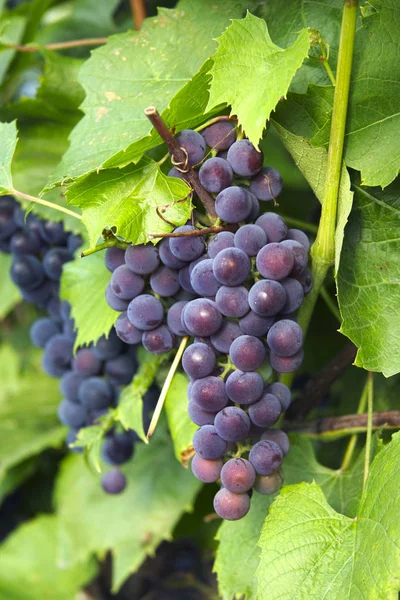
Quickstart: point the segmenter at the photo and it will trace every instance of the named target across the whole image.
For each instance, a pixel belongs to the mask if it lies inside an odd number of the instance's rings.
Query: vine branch
[[[108,248],[114,247],[118,247],[122,249],[127,249],[130,245],[129,243],[120,241],[116,239],[112,239],[97,245],[81,252],[78,257],[83,258]]]
[[[131,10],[136,31],[141,29],[142,24],[146,17],[146,7],[145,0],[130,0]]]
[[[82,216],[75,212],[64,207],[34,196],[29,195],[14,189],[10,190],[11,194],[21,198],[47,207],[66,214],[75,218],[82,221]]]
[[[101,37],[97,38],[90,38],[77,40],[73,40],[62,42],[50,43],[42,45],[30,44],[23,45],[13,44],[2,44],[4,47],[16,50],[20,52],[37,52],[43,50],[56,50],[72,48],[83,46],[89,46],[102,45],[107,43],[108,39],[107,37]]]
[[[148,239],[162,238],[185,237],[193,237],[226,231],[230,231],[232,232],[236,231],[238,227],[232,226],[218,226],[206,227],[190,231],[182,232],[174,232],[154,234],[148,234]]]
[[[217,216],[215,210],[214,201],[211,195],[201,186],[197,172],[189,165],[187,165],[187,154],[179,145],[158,112],[154,106],[150,106],[145,109],[145,114],[168,147],[172,157],[180,164],[185,166],[185,173],[187,178],[203,205],[208,215],[209,215],[215,220]]]

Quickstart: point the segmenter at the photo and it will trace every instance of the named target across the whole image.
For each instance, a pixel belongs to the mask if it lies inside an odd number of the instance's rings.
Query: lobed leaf
[[[185,466],[187,467],[194,452],[192,443],[193,435],[199,427],[190,420],[187,410],[188,399],[187,394],[188,379],[182,373],[176,373],[170,386],[165,402],[165,408],[168,424],[172,439],[176,458]]]

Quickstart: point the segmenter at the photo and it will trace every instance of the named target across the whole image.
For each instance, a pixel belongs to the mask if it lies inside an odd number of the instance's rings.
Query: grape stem
[[[237,117],[226,115],[222,115],[214,118],[195,128],[195,131],[201,131],[210,126],[216,123],[223,121],[233,121],[237,123],[238,120]]]
[[[45,206],[73,217],[79,220],[82,220],[82,216],[75,212],[64,207],[45,200],[41,198],[35,197],[24,193],[14,189],[10,190],[10,192],[13,195],[37,204]]]
[[[140,30],[142,24],[146,17],[146,7],[145,0],[130,0],[131,9],[134,25],[136,30]]]
[[[363,494],[364,496],[366,483],[368,479],[370,463],[371,447],[372,436],[373,420],[373,373],[368,371],[367,388],[367,430],[365,450],[364,468],[363,485]]]
[[[183,337],[168,373],[163,386],[152,417],[147,433],[147,439],[149,440],[154,433],[156,427],[161,414],[162,409],[171,384],[172,380],[179,365],[184,351],[188,342],[189,338],[188,336]]]
[[[30,44],[23,45],[13,44],[3,44],[4,47],[16,50],[20,52],[37,52],[43,50],[58,50],[71,48],[83,46],[89,46],[102,45],[107,43],[108,39],[107,37],[101,37],[97,38],[91,38],[61,42],[50,43],[42,45]]]
[[[350,465],[353,456],[357,441],[357,434],[353,434],[349,440],[343,459],[341,466],[341,471],[346,471]],[[357,414],[361,414],[364,413],[367,402],[368,390],[368,377],[362,392],[357,411]]]
[[[114,247],[118,247],[122,249],[128,248],[130,244],[129,243],[120,241],[116,239],[112,239],[110,240],[88,249],[81,252],[78,257],[83,258],[108,248]]]
[[[214,200],[210,194],[201,186],[197,172],[191,166],[187,164],[187,155],[183,148],[180,147],[160,115],[154,106],[149,106],[143,111],[167,146],[176,163],[185,166],[185,171],[186,177],[202,203],[208,215],[213,221],[217,217],[214,204]]]
[[[206,227],[199,229],[189,231],[181,232],[171,232],[155,234],[148,234],[148,239],[162,238],[185,237],[192,237],[221,232],[224,231],[229,231],[233,232],[237,230],[238,226],[214,226],[210,227]]]

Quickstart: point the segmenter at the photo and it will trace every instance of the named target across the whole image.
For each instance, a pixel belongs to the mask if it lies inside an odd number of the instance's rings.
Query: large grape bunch
[[[260,370],[267,361],[276,373],[289,373],[298,368],[303,360],[303,335],[294,315],[312,286],[312,276],[307,266],[310,243],[303,231],[288,228],[284,220],[275,212],[260,213],[260,202],[275,201],[282,189],[282,180],[275,168],[263,166],[263,155],[246,139],[236,140],[235,127],[227,120],[210,125],[202,134],[185,129],[175,137],[186,153],[190,164],[198,168],[201,185],[214,196],[217,215],[227,230],[205,237],[197,227],[190,223],[175,229],[177,236],[164,238],[157,247],[151,244],[131,246],[125,251],[116,247],[107,249],[105,259],[112,276],[106,294],[110,306],[121,313],[116,322],[116,334],[128,344],[142,343],[149,352],[156,354],[166,353],[179,345],[183,336],[188,336],[192,342],[183,353],[182,366],[190,380],[188,390],[188,410],[190,418],[199,428],[192,439],[195,453],[192,463],[193,474],[203,482],[221,481],[222,487],[215,497],[214,510],[224,519],[235,520],[245,516],[249,509],[251,488],[262,494],[274,493],[282,484],[281,463],[290,446],[285,432],[273,428],[292,400],[290,391],[283,383],[264,381]],[[185,178],[184,174],[174,166],[168,174]],[[213,156],[205,160],[208,145]]]
[[[30,333],[32,343],[43,350],[42,367],[47,374],[60,379],[60,388],[63,398],[58,411],[60,421],[69,428],[67,443],[72,444],[81,428],[94,424],[99,417],[118,404],[121,387],[130,382],[137,368],[136,348],[121,341],[112,328],[109,337],[103,336],[95,345],[80,348],[73,353],[76,336],[68,302],[60,301],[59,288],[63,264],[73,259],[73,254],[82,244],[81,236],[65,232],[62,224],[41,220],[31,213],[26,216],[19,204],[11,196],[3,196],[0,200],[0,247],[3,252],[12,254],[11,278],[21,291],[23,298],[43,311],[43,315],[33,323]],[[117,467],[130,460],[134,452],[134,444],[139,440],[134,430],[118,431],[114,430],[107,434],[102,449],[103,460],[110,466]],[[102,480],[103,489],[109,493],[120,493],[126,486],[125,476],[116,468],[105,473]],[[144,418],[148,420],[148,414],[157,399],[157,388],[150,389],[144,400]],[[80,452],[79,448],[71,449]]]

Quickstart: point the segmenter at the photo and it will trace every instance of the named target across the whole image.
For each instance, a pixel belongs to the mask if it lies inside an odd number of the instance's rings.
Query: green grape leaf
[[[72,600],[81,588],[95,577],[97,569],[95,559],[89,559],[69,567],[58,565],[56,561],[57,547],[57,517],[52,515],[42,515],[24,523],[17,528],[13,532],[0,547],[0,561],[2,566],[0,574],[0,600],[42,600],[47,597],[53,600]]]
[[[12,255],[8,254],[0,253],[0,272],[2,275],[0,283],[0,320],[4,319],[8,314],[21,300],[21,295],[18,288],[12,281],[9,274],[10,272],[12,261]]]
[[[86,98],[82,105],[85,116],[72,132],[70,147],[51,179],[54,183],[74,179],[103,167],[121,167],[132,161],[137,162],[146,150],[160,143],[158,136],[149,137],[152,127],[143,111],[148,105],[155,105],[162,116],[167,118],[169,105],[174,104],[173,114],[180,115],[180,105],[186,121],[196,124],[190,111],[194,109],[199,116],[205,111],[208,97],[203,90],[197,99],[196,92],[205,77],[204,70],[200,76],[195,76],[215,49],[215,39],[229,23],[229,19],[241,16],[245,4],[244,0],[204,0],[201,4],[187,0],[181,0],[174,10],[160,8],[157,16],[146,20],[139,32],[129,32],[112,36],[106,45],[92,52],[91,58],[85,63],[80,73],[79,80],[86,92]],[[184,93],[180,93],[193,77],[193,85],[189,85]]]
[[[32,457],[16,465],[7,471],[3,477],[0,477],[0,508],[4,499],[15,490],[29,477],[36,471],[36,464],[37,462],[36,457]]]
[[[84,561],[94,552],[100,555],[110,549],[113,556],[113,593],[117,590],[130,573],[137,570],[147,555],[153,553],[162,540],[170,537],[176,523],[183,513],[191,508],[200,483],[175,460],[170,442],[163,431],[158,428],[149,445],[137,444],[134,459],[121,467],[128,480],[126,489],[121,495],[112,497],[103,492],[98,478],[88,471],[81,456],[71,456],[64,461],[56,486],[56,503],[60,526],[60,559],[66,567]],[[110,520],[112,515],[112,527],[102,526]]]
[[[363,187],[355,183],[355,202],[346,230],[337,282],[339,304],[343,320],[340,331],[354,342],[359,349],[356,358],[356,365],[371,371],[380,371],[387,377],[399,372],[400,368],[400,320],[398,308],[398,290],[400,271],[399,236],[400,218],[400,182],[397,180],[384,191],[377,189]]]
[[[351,600],[355,598],[395,600],[398,596],[399,584],[400,553],[398,542],[400,534],[397,516],[400,506],[400,497],[397,492],[400,481],[398,462],[400,446],[400,434],[396,433],[386,447],[378,453],[371,466],[364,494],[360,502],[356,517],[350,518],[335,511],[328,503],[321,488],[315,483],[306,483],[285,487],[271,507],[263,528],[259,543],[261,550],[260,562],[256,574],[258,581],[258,598],[267,597],[271,600],[296,597],[300,600],[312,597],[318,598]]]
[[[55,52],[45,50],[43,52],[45,60],[45,67],[44,76],[41,84],[37,91],[37,99],[50,103],[61,111],[65,119],[66,113],[73,113],[73,118],[78,119],[82,114],[77,110],[84,99],[85,95],[83,88],[78,82],[78,74],[83,62],[81,59],[65,56]]]
[[[301,31],[292,46],[284,50],[272,43],[265,21],[248,13],[244,19],[234,21],[218,40],[219,46],[214,56],[211,71],[212,78],[210,92],[209,108],[224,103],[231,105],[232,113],[236,115],[248,138],[257,146],[268,118],[282,96],[286,95],[292,78],[308,53],[309,43],[309,36],[306,29]]]
[[[198,428],[190,419],[187,412],[187,406],[188,402],[187,393],[188,380],[186,376],[180,373],[176,373],[169,388],[165,403],[165,408],[169,427],[174,446],[175,456],[183,465],[187,467],[190,460],[194,453],[192,442],[193,436]]]
[[[87,345],[98,340],[103,335],[108,335],[119,314],[109,307],[105,298],[105,291],[110,279],[110,273],[105,266],[103,253],[99,252],[83,258],[77,258],[64,265],[61,279],[60,298],[69,302],[71,306],[71,315],[75,322],[75,327],[77,331],[76,348],[83,345]]]
[[[0,148],[0,195],[10,193],[13,187],[11,172],[11,164],[17,143],[17,133],[16,122],[14,121],[11,123],[0,123],[0,138],[2,141]]]
[[[117,235],[134,244],[147,243],[149,233],[163,233],[172,231],[174,225],[183,225],[190,216],[191,204],[188,185],[180,179],[169,177],[164,174],[157,163],[148,158],[144,158],[136,165],[130,165],[122,169],[106,169],[83,178],[71,186],[67,193],[68,203],[80,207],[83,214],[83,221],[88,231],[90,243],[94,246],[105,227]],[[160,239],[152,240],[156,243]]]
[[[25,17],[17,15],[2,15],[0,19],[0,83],[2,83],[10,65],[16,54],[16,50],[7,47],[8,45],[20,43],[24,33],[26,21]]]

